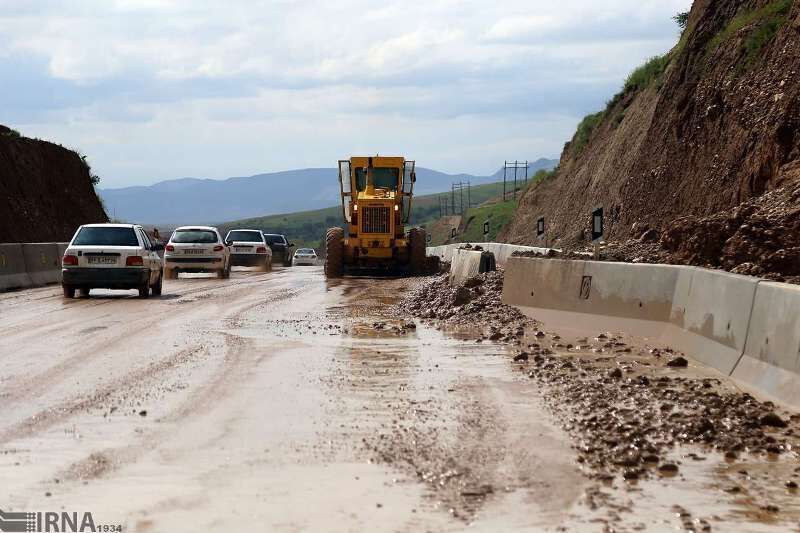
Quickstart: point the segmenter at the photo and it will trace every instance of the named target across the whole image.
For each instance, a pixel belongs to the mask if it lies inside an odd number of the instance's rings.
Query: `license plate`
[[[236,252],[248,252],[252,251],[252,247],[248,246],[238,246],[234,247],[234,249]]]
[[[116,258],[112,256],[98,256],[100,257],[94,256],[96,257],[88,257],[88,264],[116,264]]]
[[[198,249],[185,249],[183,254],[190,255],[201,255],[206,252],[204,251],[206,250]]]

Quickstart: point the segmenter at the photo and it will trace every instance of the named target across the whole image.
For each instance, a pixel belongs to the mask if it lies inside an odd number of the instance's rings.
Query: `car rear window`
[[[207,230],[192,229],[190,230],[179,230],[174,233],[171,240],[174,243],[218,243],[217,233]]]
[[[311,254],[316,252],[314,250],[305,248],[298,249],[296,253],[303,254]]]
[[[228,233],[227,239],[228,241],[251,242],[255,242],[260,243],[264,242],[261,233],[256,231],[235,230]]]
[[[73,245],[82,245],[89,246],[93,245],[102,246],[125,246],[138,247],[139,243],[133,228],[123,227],[82,227],[73,241]]]
[[[286,243],[285,238],[281,235],[275,235],[265,234],[264,236],[267,243],[270,244],[284,244]]]

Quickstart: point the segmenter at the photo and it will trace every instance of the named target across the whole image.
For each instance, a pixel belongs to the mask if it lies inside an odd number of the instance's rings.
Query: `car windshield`
[[[264,242],[262,236],[261,232],[255,231],[235,230],[230,232],[229,232],[226,240],[230,241],[247,242],[255,242],[260,243]]]
[[[312,249],[302,248],[296,251],[298,252],[295,253],[302,254],[313,254],[316,252]]]
[[[264,234],[265,241],[269,244],[285,244],[285,240],[283,236],[281,235],[276,235]]]
[[[139,247],[139,243],[133,228],[127,227],[82,227],[73,241],[73,245],[123,246]]]
[[[190,229],[188,230],[179,230],[174,233],[171,240],[174,243],[217,243],[218,241],[215,231],[195,229]]]

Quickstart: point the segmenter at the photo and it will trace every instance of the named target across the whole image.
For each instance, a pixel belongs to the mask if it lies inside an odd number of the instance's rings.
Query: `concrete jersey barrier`
[[[800,405],[800,288],[785,284],[764,282],[755,278],[693,267],[511,257],[506,265],[503,295],[504,302],[521,308],[551,326],[575,329],[577,324],[584,334],[594,334],[608,330],[628,331],[675,348],[700,361],[766,394],[793,405]]]
[[[59,283],[61,279],[61,258],[69,243],[11,243],[9,244],[0,244],[0,291],[33,287],[55,283]]]
[[[43,285],[60,282],[61,258],[58,253],[58,245],[55,243],[23,243],[22,248],[26,270],[34,285]]]
[[[12,289],[23,288],[32,286],[32,282],[26,270],[24,258],[21,244],[0,244],[0,291]]]
[[[481,273],[496,270],[496,265],[494,257],[491,252],[483,251],[477,251],[466,249],[457,249],[452,257],[449,277],[450,283],[461,283],[468,279]]]
[[[492,252],[495,258],[495,261],[498,266],[504,266],[508,259],[516,251],[524,252],[522,251],[538,253],[544,255],[551,249],[547,248],[534,247],[490,242],[492,243],[456,243],[427,248],[427,255],[432,256],[438,256],[441,260],[451,262],[456,251],[467,244],[473,247],[480,246],[483,250]]]
[[[794,405],[800,405],[800,384],[797,379],[800,374],[800,286],[761,281],[757,288],[743,357],[732,373],[733,377],[743,382],[751,384],[758,389],[770,391],[775,396]]]

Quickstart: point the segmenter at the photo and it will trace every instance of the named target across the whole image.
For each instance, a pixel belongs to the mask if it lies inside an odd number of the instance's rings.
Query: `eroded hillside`
[[[0,197],[2,205],[0,212],[0,242],[48,242],[69,240],[78,226],[85,223],[106,221],[107,217],[94,190],[90,169],[85,160],[79,154],[49,142],[23,137],[13,130],[0,125]]]
[[[665,56],[651,60],[629,77],[622,92],[610,100],[605,111],[586,117],[562,153],[558,170],[552,177],[530,188],[521,200],[515,219],[501,238],[514,243],[534,243],[537,217],[546,217],[549,242],[568,247],[586,242],[590,210],[598,205],[605,208],[607,240],[622,241],[630,239],[657,240],[676,248],[676,239],[691,238],[691,231],[703,231],[705,217],[713,218],[771,190],[781,189],[800,179],[798,135],[800,111],[800,4],[787,0],[695,0],[678,44]],[[800,207],[787,205],[786,223],[770,235],[769,249],[797,256],[791,263],[800,270],[800,249],[792,248],[792,220],[800,220]],[[674,225],[680,217],[683,236],[676,236]],[[724,263],[717,258],[702,258],[707,264]],[[758,259],[744,254],[737,261],[744,262]]]

